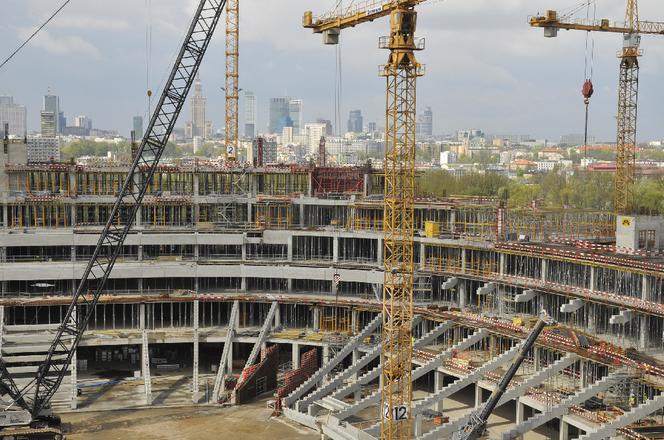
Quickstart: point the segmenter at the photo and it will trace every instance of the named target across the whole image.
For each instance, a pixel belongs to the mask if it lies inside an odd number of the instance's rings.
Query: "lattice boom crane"
[[[618,55],[620,62],[617,123],[617,147],[614,209],[619,214],[634,214],[633,195],[635,176],[636,129],[637,117],[639,64],[638,57],[642,55],[640,44],[641,35],[664,35],[664,22],[640,21],[638,15],[638,0],[627,0],[625,23],[612,23],[608,19],[596,20],[571,20],[566,17],[560,17],[556,11],[550,10],[543,16],[535,16],[530,19],[530,26],[544,28],[544,37],[556,37],[559,29],[578,30],[590,32],[600,32],[619,33],[623,34],[623,46]]]
[[[379,67],[379,74],[386,78],[386,108],[384,218],[383,222],[384,242],[384,263],[381,400],[381,439],[409,439],[412,434],[412,421],[410,415],[412,396],[411,370],[412,366],[411,324],[413,315],[413,281],[414,275],[413,254],[415,170],[416,78],[424,74],[424,67],[416,60],[415,51],[424,49],[424,39],[415,38],[417,15],[414,7],[427,0],[405,0],[373,1],[315,18],[310,10],[304,13],[303,25],[317,33],[322,33],[324,44],[338,44],[340,30],[390,15],[390,36],[379,38],[379,47],[390,51],[387,63]]]
[[[52,416],[49,406],[50,401],[62,382],[105,286],[107,280],[119,255],[159,163],[160,159],[180,113],[224,8],[227,0],[200,0],[167,82],[125,179],[90,259],[84,270],[76,290],[44,360],[38,369],[36,377],[27,387],[19,389],[11,377],[4,363],[0,359],[0,394],[9,396],[19,409],[15,410],[11,405],[0,412],[0,426],[4,428],[29,425],[39,428],[51,423],[59,424],[59,419]],[[42,429],[23,428],[13,435],[4,429],[0,431],[0,438],[47,438],[62,439],[62,434],[54,430],[46,432]]]

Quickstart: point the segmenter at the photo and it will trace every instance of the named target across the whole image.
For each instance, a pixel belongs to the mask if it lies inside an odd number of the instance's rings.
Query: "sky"
[[[418,111],[430,106],[434,114],[434,133],[450,133],[457,129],[479,128],[490,134],[525,134],[557,141],[562,134],[583,132],[584,108],[580,91],[585,77],[586,33],[561,31],[556,39],[544,39],[542,30],[529,28],[528,17],[549,8],[567,9],[579,4],[581,0],[430,0],[418,7],[418,36],[426,39],[426,50],[417,53],[418,61],[426,65],[426,75],[418,80]],[[128,136],[133,115],[148,115],[147,88],[159,94],[198,0],[73,0],[28,46],[0,71],[0,95],[13,95],[16,101],[28,107],[28,128],[37,129],[42,97],[49,89],[60,97],[60,107],[72,121],[77,114],[91,117],[96,128],[115,129]],[[269,98],[286,95],[304,99],[304,122],[320,117],[334,119],[335,51],[340,50],[342,75],[341,123],[344,128],[350,109],[362,109],[365,120],[384,125],[385,79],[378,77],[378,65],[386,62],[388,52],[377,47],[378,37],[389,33],[389,20],[385,18],[342,31],[340,46],[323,46],[320,36],[301,26],[303,11],[310,9],[316,14],[327,12],[340,0],[242,0],[240,8],[240,87],[254,92],[258,100],[258,128],[266,128]],[[617,52],[622,44],[620,34],[592,34],[595,50],[592,59],[595,93],[590,106],[590,133],[600,140],[615,140],[618,70]],[[664,38],[644,36],[642,44],[645,54],[641,59],[638,140],[664,139],[661,104],[664,100]],[[4,0],[0,34],[0,58],[5,59],[62,1],[58,0]],[[208,117],[217,129],[224,126],[224,37],[223,18],[201,66],[200,76],[208,103]],[[623,20],[625,0],[597,0],[596,17]],[[659,0],[640,0],[640,15],[643,20],[664,21],[664,8]],[[179,120],[180,127],[190,118],[188,104]],[[146,49],[146,35],[151,27],[152,49]],[[585,9],[576,17],[585,18]]]

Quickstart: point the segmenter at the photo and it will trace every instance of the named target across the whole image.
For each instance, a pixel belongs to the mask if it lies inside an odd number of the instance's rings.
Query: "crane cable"
[[[16,55],[52,20],[72,1],[70,0],[66,0],[52,15],[31,34],[22,44],[3,61],[0,65],[0,70]]]
[[[146,86],[148,101],[148,115],[152,114],[151,113],[151,103],[152,91],[150,88],[151,66],[152,50],[152,19],[151,0],[145,0],[146,18],[145,50],[146,62]]]
[[[584,150],[584,158],[587,158],[588,136],[589,109],[590,99],[594,91],[594,87],[592,82],[594,63],[594,37],[592,36],[590,31],[586,32],[585,47],[584,70],[584,85],[583,83],[582,93],[584,97],[585,111],[584,140],[583,148]],[[588,0],[587,3],[586,16],[586,20],[590,22],[590,14],[591,2],[593,6],[592,19],[595,20],[596,12],[596,3],[592,0]]]

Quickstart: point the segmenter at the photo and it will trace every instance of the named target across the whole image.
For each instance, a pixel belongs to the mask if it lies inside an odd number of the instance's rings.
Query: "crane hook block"
[[[586,100],[590,99],[593,94],[594,90],[594,88],[591,80],[587,79],[584,83],[582,89],[582,94],[585,100]]]

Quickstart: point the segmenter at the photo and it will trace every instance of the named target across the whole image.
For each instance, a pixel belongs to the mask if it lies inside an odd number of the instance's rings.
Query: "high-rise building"
[[[192,139],[197,136],[207,139],[212,136],[212,123],[206,120],[206,97],[203,96],[201,82],[199,77],[197,76],[194,87],[194,95],[191,99],[191,120],[185,124],[185,137]]]
[[[4,137],[4,127],[6,122],[9,128],[7,133],[10,135],[21,137],[25,136],[27,129],[27,111],[25,106],[16,104],[15,104],[12,96],[0,96],[0,131]]]
[[[65,128],[67,127],[67,120],[63,111],[58,112],[58,121],[59,133],[63,133]]]
[[[143,121],[143,117],[141,116],[134,116],[132,120],[132,129],[137,140],[141,140],[142,139],[144,134]]]
[[[310,123],[305,125],[304,132],[306,136],[307,140],[307,154],[312,155],[317,154],[318,152],[321,137],[325,136],[325,131],[326,127],[325,124],[317,123]]]
[[[29,163],[52,162],[60,162],[60,153],[59,140],[55,136],[51,137],[45,137],[32,137],[28,138],[27,147],[27,159]],[[41,112],[44,113],[53,114],[50,112]]]
[[[418,120],[416,126],[417,136],[422,138],[431,137],[433,134],[432,126],[433,122],[433,114],[431,108],[427,107],[423,113],[418,116]]]
[[[42,111],[40,114],[40,120],[41,134],[43,138],[57,138],[57,122],[56,113],[49,111]]]
[[[284,126],[292,127],[293,123],[290,117],[289,98],[271,98],[269,105],[269,115],[268,132],[273,133],[281,133]]]
[[[326,128],[325,129],[325,134],[326,136],[330,136],[333,134],[332,129],[333,131],[332,122],[329,120],[321,118],[317,118],[315,123],[318,123],[325,124]]]
[[[256,98],[253,92],[249,91],[244,91],[245,98],[244,123],[245,121],[244,130],[244,135],[247,137],[252,138],[256,136]]]
[[[82,128],[88,131],[92,129],[92,119],[84,115],[79,115],[74,118],[74,125],[72,126]]]
[[[295,134],[300,134],[303,128],[303,100],[299,99],[291,99],[289,102],[289,117],[292,122],[292,126]]]
[[[348,132],[355,133],[363,133],[363,119],[362,115],[361,110],[351,110],[350,113],[348,123]]]
[[[43,97],[43,106],[42,110],[45,112],[49,112],[54,114],[56,134],[61,133],[64,127],[60,127],[60,113],[59,98],[57,95],[53,95],[49,93]]]
[[[367,131],[370,133],[375,133],[377,130],[377,123],[375,122],[368,122],[367,127]]]

